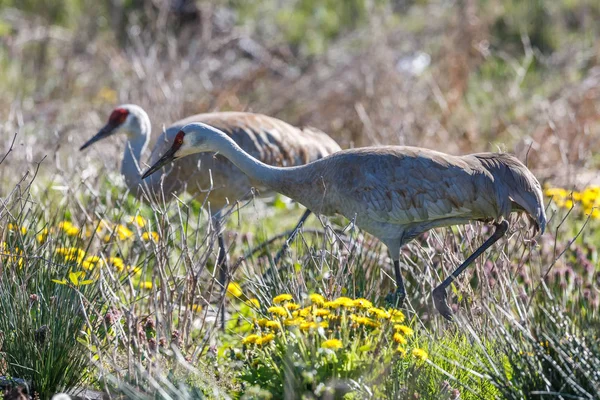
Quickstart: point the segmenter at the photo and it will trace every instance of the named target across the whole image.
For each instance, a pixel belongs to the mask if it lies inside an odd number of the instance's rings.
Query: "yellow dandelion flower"
[[[247,299],[246,304],[252,307],[257,309],[260,308],[260,304],[257,298],[252,298],[248,300]]]
[[[376,316],[381,319],[389,319],[391,316],[389,312],[382,309],[376,307],[372,307],[367,310],[368,313]]]
[[[6,254],[3,255],[7,256],[7,262],[17,263],[18,267],[22,267],[24,262],[23,261],[24,257],[23,256],[23,250],[22,250],[17,247],[11,252],[5,242],[2,242],[2,249]]]
[[[109,265],[113,267],[118,271],[120,272],[124,270],[125,269],[125,265],[123,259],[119,257],[109,257],[108,261]]]
[[[329,326],[329,325],[328,321],[322,321],[317,324],[317,325],[322,328],[328,328]]]
[[[294,311],[299,309],[300,307],[301,306],[295,303],[287,303],[283,306],[287,309],[291,311]]]
[[[581,194],[581,203],[587,208],[591,208],[595,206],[600,206],[600,189],[597,187],[589,187]]]
[[[62,230],[66,230],[75,226],[69,221],[63,221],[58,224],[58,228]]]
[[[288,312],[284,307],[280,306],[272,306],[268,308],[268,311],[272,313],[273,314],[278,315],[283,317],[288,316]]]
[[[428,356],[427,352],[425,350],[418,348],[416,348],[412,350],[412,355],[418,360],[422,362],[427,360]]]
[[[406,348],[401,345],[399,345],[396,350],[399,353],[403,356],[407,355],[406,354]]]
[[[259,337],[261,338],[256,339],[256,344],[258,345],[262,345],[271,342],[275,337],[276,336],[272,333],[269,333],[269,334]]]
[[[97,263],[101,260],[99,256],[95,255],[93,256],[89,256],[85,258],[85,262],[86,261],[90,263]]]
[[[340,304],[335,302],[336,301],[327,301],[323,303],[322,307],[327,308],[336,309],[340,307]]]
[[[324,341],[321,345],[322,348],[331,349],[339,349],[343,347],[343,343],[340,340],[336,339],[331,339]]]
[[[141,228],[143,228],[146,226],[146,222],[144,218],[139,215],[134,216],[136,217],[131,217],[133,216],[128,217],[127,222],[130,224],[134,224]]]
[[[309,306],[293,312],[292,315],[292,316],[296,317],[300,316],[301,317],[306,317],[310,315],[312,311],[312,307]]]
[[[49,232],[48,228],[45,228],[36,236],[36,240],[40,243],[42,243],[46,241]]]
[[[133,236],[133,232],[125,226],[120,224],[116,226],[116,231],[117,237],[121,240],[126,240],[132,237]]]
[[[562,188],[549,188],[545,190],[545,195],[548,197],[561,198],[565,198],[569,195],[568,191]]]
[[[405,336],[412,336],[414,333],[413,329],[412,329],[409,327],[404,325],[396,324],[398,325],[394,325],[394,329],[398,332],[402,333]]]
[[[281,294],[273,298],[273,302],[274,304],[278,304],[282,303],[286,301],[291,301],[293,297],[289,294]]]
[[[62,255],[66,261],[76,261],[81,262],[83,259],[85,255],[85,251],[81,249],[75,247],[71,247],[69,248],[58,248],[55,250],[55,254]]]
[[[326,309],[322,309],[318,308],[320,309],[316,309],[314,314],[318,317],[322,317],[330,315],[332,313],[328,310]]]
[[[94,98],[95,101],[109,104],[113,104],[117,102],[118,100],[118,95],[116,91],[114,89],[104,86],[97,92]]]
[[[306,321],[305,320],[305,319],[301,317],[296,317],[294,318],[285,320],[284,323],[287,326],[298,326]]]
[[[153,232],[143,232],[142,235],[142,240],[145,241],[149,241],[151,240],[155,242],[158,242],[159,238],[159,236],[157,232],[151,231]]]
[[[260,339],[260,335],[256,334],[251,334],[242,339],[242,344],[251,344],[256,343],[257,340]]]
[[[355,300],[354,299],[353,304],[354,306],[360,308],[367,308],[365,309],[371,308],[373,307],[373,303],[368,300],[363,298],[359,298]]]
[[[314,294],[309,295],[309,297],[312,303],[318,305],[318,306],[322,306],[326,301],[326,299],[321,295],[316,293],[312,293]]]
[[[96,265],[95,263],[92,263],[88,261],[84,260],[81,265],[83,269],[89,270],[93,269]]]
[[[405,316],[402,311],[395,309],[389,309],[388,312],[390,316],[389,318],[394,322],[401,323],[405,321]]]
[[[266,327],[273,330],[281,330],[281,325],[279,321],[269,321],[266,323]]]
[[[67,236],[71,236],[71,237],[79,235],[80,231],[81,230],[77,227],[73,226],[63,230],[65,232]]]
[[[15,224],[9,223],[8,226],[8,230],[13,231],[20,231],[24,236],[27,232],[27,228],[23,226],[19,227],[19,226]]]
[[[347,297],[340,297],[336,299],[333,301],[343,307],[350,308],[354,307],[354,301],[351,299]]]
[[[402,333],[399,332],[395,332],[393,336],[393,340],[398,343],[404,345],[407,343],[407,340]]]
[[[191,310],[195,312],[201,312],[203,309],[202,305],[194,304],[191,306]]]
[[[300,329],[303,331],[308,331],[312,329],[315,329],[319,326],[313,321],[308,321],[306,322],[300,323]]]
[[[242,296],[243,294],[241,287],[238,283],[234,282],[230,282],[227,287],[227,293],[230,297],[234,297],[237,298]]]
[[[153,285],[154,284],[150,281],[143,281],[145,282],[140,282],[140,288],[143,289],[152,289]]]
[[[376,328],[380,326],[380,323],[370,318],[362,316],[352,315],[350,316],[351,320],[360,325],[362,325]]]
[[[259,325],[257,326],[264,327],[271,321],[265,318],[260,318],[262,319],[256,319],[254,322]]]

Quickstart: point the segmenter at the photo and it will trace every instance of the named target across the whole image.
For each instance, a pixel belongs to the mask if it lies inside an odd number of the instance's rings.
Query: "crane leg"
[[[396,283],[397,287],[395,292],[392,292],[386,296],[386,300],[389,304],[395,308],[400,308],[403,304],[406,297],[406,292],[400,268],[399,260],[394,260],[394,270]]]
[[[219,233],[218,238],[219,251],[217,261],[217,266],[219,270],[218,281],[222,289],[223,295],[223,309],[221,313],[221,329],[224,330],[225,324],[225,314],[226,290],[227,292],[226,284],[227,280],[228,268],[226,257],[226,253],[224,241],[223,237],[221,233]]]
[[[229,269],[227,262],[227,255],[222,230],[220,210],[212,216],[215,231],[217,234],[219,250],[217,258],[216,267],[218,269],[218,273],[217,277],[223,296],[221,313],[220,317],[221,329],[225,329],[225,313],[227,298],[227,287],[226,287]]]
[[[290,235],[286,240],[283,246],[280,250],[275,257],[274,261],[274,265],[278,265],[279,260],[285,252],[289,247],[291,243],[308,217],[311,213],[310,209],[306,209],[302,216]]]
[[[471,263],[498,240],[506,234],[509,225],[507,221],[503,220],[502,222],[494,224],[496,228],[494,233],[470,256],[447,278],[433,290],[432,295],[436,309],[441,313],[443,317],[451,321],[453,320],[452,311],[446,300],[446,289]]]

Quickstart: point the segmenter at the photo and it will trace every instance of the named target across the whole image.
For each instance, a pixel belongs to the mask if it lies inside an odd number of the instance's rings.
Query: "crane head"
[[[96,142],[112,135],[117,132],[119,128],[125,125],[130,113],[128,109],[123,107],[120,107],[113,110],[106,125],[98,131],[98,133],[90,139],[83,145],[80,147],[80,151],[83,150],[91,145]]]
[[[165,165],[173,161],[178,158],[184,156],[177,154],[179,149],[183,146],[184,142],[185,132],[181,129],[176,135],[174,141],[172,145],[167,152],[142,175],[142,179],[146,178],[161,168]]]
[[[170,149],[153,165],[142,175],[142,179],[144,179],[165,165],[175,160],[191,154],[205,152],[218,151],[218,147],[215,142],[216,138],[221,137],[221,139],[230,140],[225,133],[209,125],[201,123],[191,123],[186,125],[176,134],[172,145]]]

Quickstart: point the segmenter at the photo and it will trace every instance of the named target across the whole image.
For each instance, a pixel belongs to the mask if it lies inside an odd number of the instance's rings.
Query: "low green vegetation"
[[[306,398],[473,398],[516,398],[557,393],[591,399],[599,388],[600,351],[598,344],[597,250],[588,239],[600,222],[596,210],[600,198],[597,186],[577,193],[549,187],[551,241],[524,247],[511,237],[485,255],[473,272],[453,289],[452,301],[457,307],[457,324],[449,324],[436,314],[427,295],[444,272],[435,261],[436,246],[446,239],[429,235],[419,244],[408,245],[421,264],[408,271],[409,308],[399,310],[389,308],[384,299],[393,284],[385,271],[390,268],[376,243],[352,230],[338,233],[330,227],[309,227],[292,245],[275,269],[269,269],[285,237],[249,252],[250,226],[244,226],[244,238],[229,238],[235,249],[245,250],[245,261],[230,253],[230,260],[236,269],[226,291],[218,287],[214,275],[215,235],[196,200],[188,199],[162,206],[139,203],[117,193],[101,199],[85,189],[66,202],[48,197],[31,202],[31,185],[8,196],[2,218],[0,265],[0,318],[2,375],[25,379],[42,399],[62,390],[91,387],[129,398],[189,396],[193,398],[281,398],[292,394]],[[235,230],[239,218],[261,212],[249,202],[238,217],[229,213],[229,230]],[[480,241],[471,227],[458,232],[461,241]],[[264,221],[290,213],[282,202],[273,216]],[[488,269],[488,260],[506,265],[510,268]],[[403,262],[407,267],[416,257],[410,251]],[[47,216],[43,210],[62,210]],[[293,227],[294,217],[283,218]],[[224,331],[219,325],[225,311]],[[561,240],[561,230],[571,235]],[[513,265],[522,270],[514,275]]]

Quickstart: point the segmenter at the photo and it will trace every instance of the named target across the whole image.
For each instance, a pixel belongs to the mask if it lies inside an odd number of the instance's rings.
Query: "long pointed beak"
[[[110,136],[111,135],[115,132],[115,128],[107,123],[103,128],[102,127],[98,133],[81,146],[79,150],[81,151],[98,141]]]
[[[171,147],[160,159],[145,172],[142,174],[142,179],[148,178],[147,177],[155,172],[161,168],[165,165],[168,164],[176,159],[175,154],[177,148]]]

